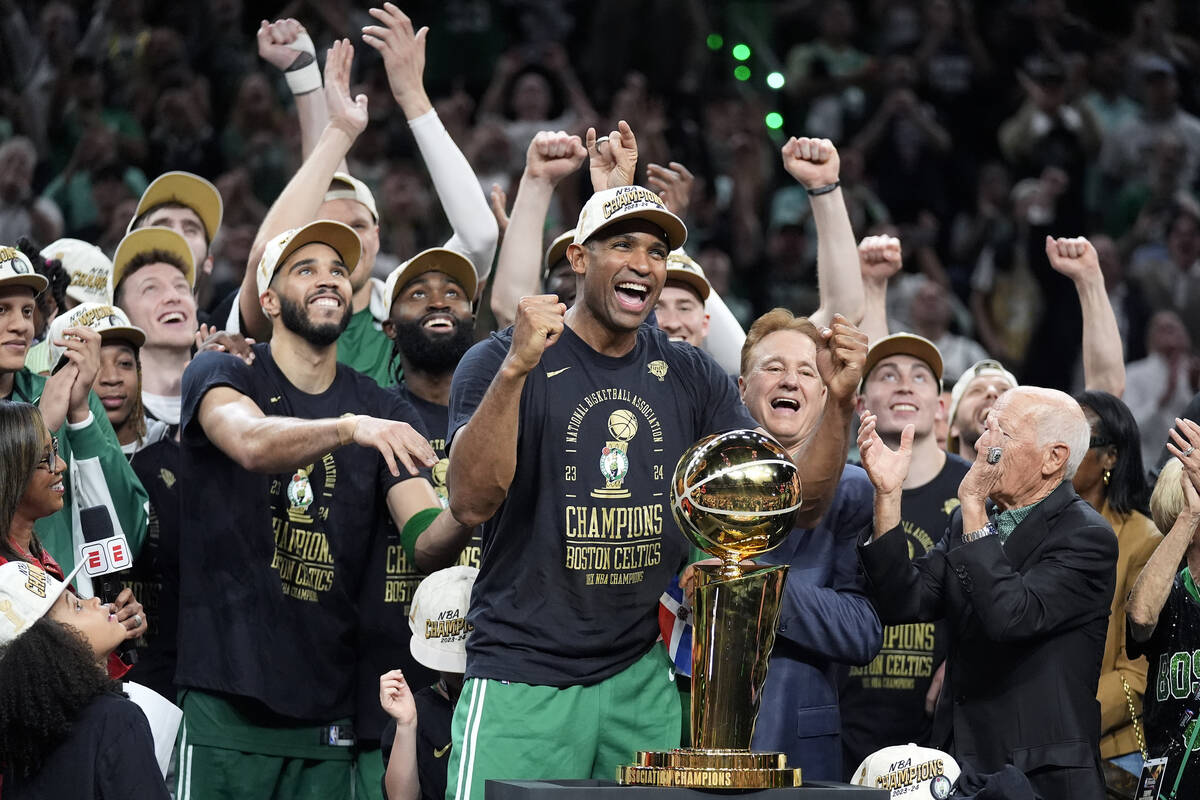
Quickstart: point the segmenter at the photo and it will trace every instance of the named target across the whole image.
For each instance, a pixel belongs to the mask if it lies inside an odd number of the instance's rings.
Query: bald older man
[[[934,743],[986,774],[1015,764],[1043,797],[1059,800],[1090,800],[1104,796],[1098,745],[1100,713],[1095,697],[1115,576],[1117,541],[1108,523],[1075,493],[1070,480],[1089,447],[1089,428],[1081,411],[1068,395],[1055,390],[1021,387],[1003,393],[989,412],[974,463],[957,490],[961,504],[940,544],[902,569],[908,548],[900,522],[901,489],[911,460],[912,425],[902,433],[899,450],[890,450],[876,433],[874,415],[865,415],[859,436],[863,465],[876,489],[873,531],[858,551],[869,580],[869,593],[884,624],[947,619],[952,631],[946,678],[935,716]]]

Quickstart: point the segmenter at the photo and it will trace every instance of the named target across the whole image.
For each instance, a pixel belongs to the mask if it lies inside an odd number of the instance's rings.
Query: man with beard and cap
[[[630,158],[623,169],[592,176],[595,192],[582,209],[568,257],[580,282],[575,305],[569,310],[552,295],[526,297],[519,302],[515,325],[472,347],[454,374],[450,403],[448,491],[451,509],[463,524],[484,524],[482,563],[471,601],[466,680],[453,722],[454,747],[450,753],[448,798],[482,800],[487,779],[609,778],[634,750],[678,747],[681,729],[680,700],[665,647],[658,644],[658,600],[690,556],[687,542],[669,520],[667,486],[679,456],[700,437],[732,428],[758,428],[721,367],[702,350],[674,341],[647,320],[665,280],[667,254],[686,240],[686,228],[654,191],[629,184],[635,164]],[[829,391],[819,431],[791,452],[806,491],[797,524],[813,525],[830,505],[845,459],[852,397],[865,355],[865,336],[836,315],[831,330],[822,331],[816,362]],[[810,161],[823,143],[799,140],[799,157]],[[521,229],[519,202],[505,240]]]
[[[282,231],[318,219],[337,219],[355,229],[363,243],[363,257],[352,279],[354,313],[338,351],[340,360],[386,386],[394,381],[389,365],[391,344],[381,327],[389,312],[382,281],[370,278],[380,246],[380,216],[369,186],[346,172],[345,156],[366,124],[366,96],[351,97],[349,83],[353,50],[347,43],[333,62],[326,60],[324,106],[308,104],[299,118],[303,139],[314,143],[300,169],[273,204],[259,230],[236,305],[239,313],[231,314],[226,327],[264,341],[271,333],[258,308],[252,267],[265,242]],[[467,255],[480,282],[490,270],[499,233],[474,171],[441,122],[425,90],[423,76],[427,28],[414,32],[410,18],[389,2],[382,8],[370,8],[372,24],[362,29],[364,43],[381,53],[392,95],[408,123],[453,233],[444,246]],[[290,24],[266,26],[260,37],[260,54],[277,65],[293,64],[297,54],[290,48],[304,28]],[[318,94],[314,87],[304,98]]]
[[[235,796],[289,798],[305,793],[331,798],[351,797],[353,780],[355,683],[357,596],[385,513],[417,552],[434,560],[460,548],[470,532],[444,510],[424,473],[437,462],[423,434],[403,419],[420,425],[417,413],[403,400],[337,360],[337,342],[352,313],[351,275],[361,254],[361,242],[353,230],[338,222],[318,221],[272,238],[255,273],[261,306],[273,329],[270,343],[255,344],[253,363],[222,352],[201,352],[185,372],[181,432],[180,618],[177,678],[184,712],[179,793],[196,799]]]
[[[390,313],[383,329],[391,339],[396,385],[388,389],[415,409],[437,461],[431,471],[431,480],[443,508],[448,507],[445,479],[447,464],[445,440],[451,382],[456,366],[474,342],[473,298],[477,284],[472,264],[463,254],[444,248],[431,248],[397,267],[387,278],[385,298],[390,298]],[[388,718],[379,704],[379,675],[399,667],[413,687],[435,682],[437,674],[413,659],[409,647],[411,632],[408,620],[412,598],[423,575],[454,564],[479,567],[481,544],[476,533],[460,552],[446,552],[436,560],[415,551],[414,541],[405,542],[398,528],[388,524],[374,542],[359,600],[360,614],[356,731],[359,739],[358,790],[370,797],[377,797],[384,768],[379,748]]]

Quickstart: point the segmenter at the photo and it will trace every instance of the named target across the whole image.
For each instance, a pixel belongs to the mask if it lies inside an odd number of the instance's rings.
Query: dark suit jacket
[[[994,772],[1011,763],[1024,772],[1040,795],[1057,800],[1093,800],[1104,797],[1098,750],[1100,715],[1096,694],[1115,575],[1117,541],[1109,524],[1064,481],[1031,512],[1002,547],[998,535],[961,545],[962,513],[956,510],[947,535],[933,550],[909,564],[903,533],[898,527],[859,550],[875,605],[884,623],[947,619],[952,633],[946,678],[935,721],[935,742],[949,746],[954,756],[983,772]],[[949,729],[953,741],[936,738]]]
[[[866,665],[878,653],[883,629],[868,597],[855,553],[858,534],[871,518],[873,488],[860,466],[846,465],[833,502],[815,529],[794,529],[782,545],[757,559],[763,563],[789,564],[776,639],[769,666],[753,742],[754,749],[786,752],[789,766],[802,768],[802,780],[840,780],[842,776],[839,709],[836,670],[838,664]]]

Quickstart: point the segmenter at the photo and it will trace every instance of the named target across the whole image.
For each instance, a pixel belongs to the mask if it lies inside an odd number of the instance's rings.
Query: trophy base
[[[779,752],[762,752],[734,749],[677,749],[669,751],[638,751],[633,765],[618,767],[616,780],[623,785],[725,790],[788,788],[801,786],[801,769],[786,767],[786,754]]]

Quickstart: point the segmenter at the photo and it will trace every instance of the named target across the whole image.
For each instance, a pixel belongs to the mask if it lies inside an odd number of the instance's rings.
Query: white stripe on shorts
[[[477,679],[472,682],[471,699],[464,727],[464,740],[460,757],[458,781],[456,788],[455,800],[470,800],[471,794],[470,788],[473,777],[474,761],[478,730],[483,711],[484,696],[486,691],[487,679]]]

